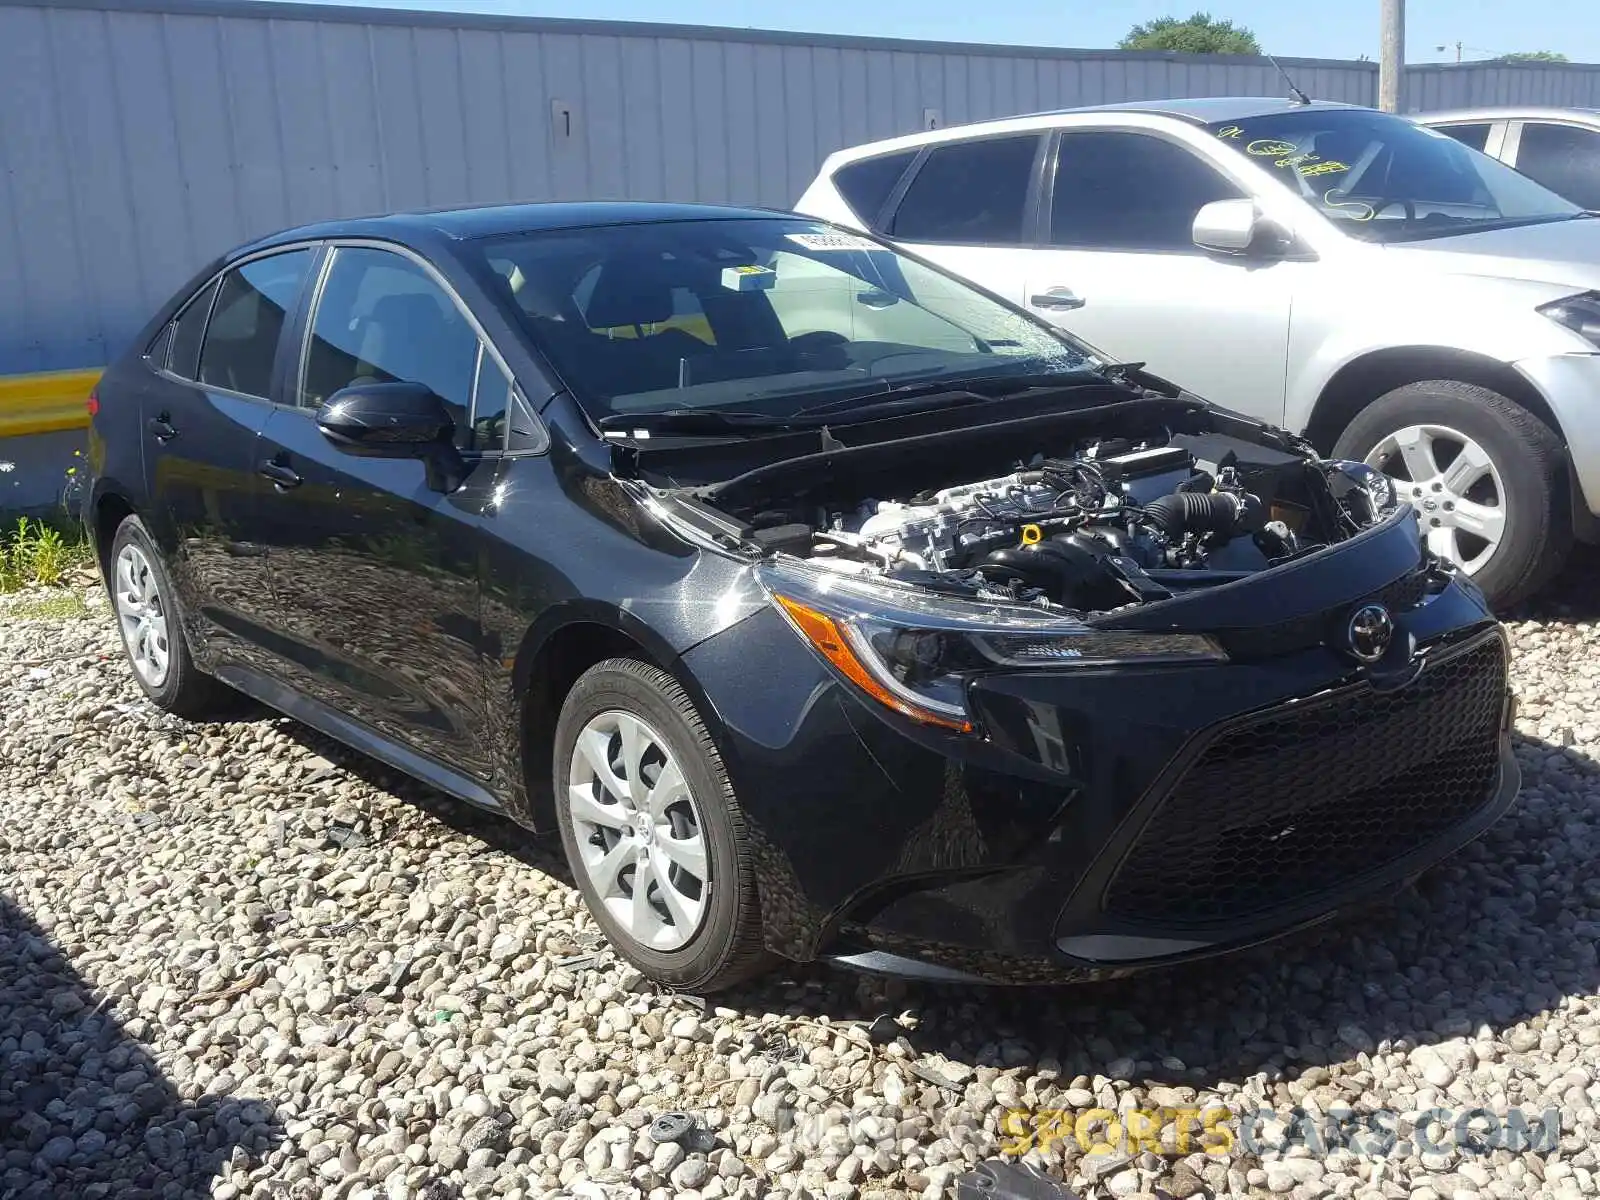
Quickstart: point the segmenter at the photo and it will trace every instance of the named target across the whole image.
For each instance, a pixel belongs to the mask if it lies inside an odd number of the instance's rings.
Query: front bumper
[[[841,925],[840,958],[864,969],[996,982],[1039,982],[1110,977],[1235,950],[1313,925],[1386,893],[1477,837],[1513,803],[1520,781],[1510,742],[1511,703],[1506,687],[1504,637],[1493,629],[1423,652],[1427,662],[1411,681],[1386,692],[1363,680],[1308,698],[1292,699],[1200,729],[1188,739],[1120,821],[1088,804],[1064,816],[1031,863],[969,879],[906,888],[887,903],[857,909]]]
[[[1435,576],[1422,588],[1396,585],[1423,575],[1412,518],[1251,586],[1252,601],[1271,596],[1278,620],[1232,631],[1233,661],[1202,666],[1018,671],[979,678],[968,693],[981,738],[911,726],[839,681],[773,613],[765,612],[690,650],[684,661],[722,725],[722,750],[745,813],[769,947],[796,960],[828,955],[862,968],[956,980],[1043,982],[1105,977],[1245,946],[1320,921],[1407,879],[1479,835],[1514,799],[1519,780],[1510,748],[1504,638],[1475,587],[1456,576]],[[1378,595],[1389,598],[1402,652],[1370,668],[1359,667],[1320,632],[1322,617]],[[1259,608],[1232,606],[1217,588],[1196,610],[1227,608],[1260,623]],[[1395,566],[1371,572],[1338,563],[1340,557]],[[1427,781],[1438,771],[1455,772],[1442,792]]]

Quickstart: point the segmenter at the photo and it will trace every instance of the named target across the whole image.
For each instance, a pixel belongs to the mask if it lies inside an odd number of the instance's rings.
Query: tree
[[[1261,50],[1258,40],[1252,32],[1231,22],[1214,18],[1207,12],[1197,12],[1186,20],[1165,17],[1137,25],[1119,42],[1119,48],[1126,50],[1157,50],[1199,54],[1224,54],[1259,55]]]
[[[1511,63],[1520,62],[1551,62],[1564,63],[1570,61],[1564,53],[1542,50],[1537,51],[1515,52],[1499,56],[1495,61]]]

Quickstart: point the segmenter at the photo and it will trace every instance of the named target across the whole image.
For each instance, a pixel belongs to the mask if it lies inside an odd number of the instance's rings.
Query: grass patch
[[[30,586],[60,586],[71,574],[94,565],[89,545],[81,529],[66,532],[54,525],[42,520],[19,517],[14,525],[0,531],[0,593],[17,591]]]

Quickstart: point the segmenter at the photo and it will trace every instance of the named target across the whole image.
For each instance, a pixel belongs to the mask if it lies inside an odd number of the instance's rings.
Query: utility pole
[[[1381,0],[1381,27],[1379,89],[1379,108],[1388,112],[1400,111],[1404,64],[1404,0]]]

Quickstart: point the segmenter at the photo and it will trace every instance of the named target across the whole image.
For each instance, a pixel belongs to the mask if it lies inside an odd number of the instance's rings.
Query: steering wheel
[[[814,354],[826,349],[847,344],[849,339],[836,331],[828,330],[815,330],[793,337],[789,342],[790,348],[801,354]]]
[[[814,330],[797,336],[789,340],[788,347],[791,353],[801,360],[815,360],[821,369],[843,368],[849,364],[845,348],[849,343],[849,339],[834,330]]]

